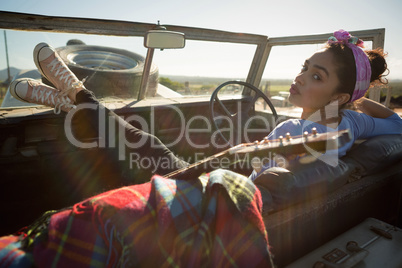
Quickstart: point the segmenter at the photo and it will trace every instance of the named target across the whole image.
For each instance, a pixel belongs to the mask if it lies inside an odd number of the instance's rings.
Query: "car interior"
[[[25,33],[34,36],[32,43],[45,37],[54,38],[60,52],[67,60],[75,61],[77,76],[81,79],[88,77],[88,82],[104,105],[136,127],[153,132],[172,152],[191,164],[221,152],[241,143],[251,143],[262,140],[279,123],[294,116],[273,105],[273,100],[264,94],[262,80],[271,50],[277,46],[315,44],[325,40],[328,34],[294,37],[269,38],[262,35],[236,33],[180,26],[75,18],[66,18],[7,12],[0,12],[0,27],[14,35]],[[333,167],[319,161],[272,170],[272,179],[258,184],[264,202],[263,216],[275,262],[279,267],[284,267],[371,216],[401,228],[402,135],[387,135],[360,141]],[[14,233],[46,211],[66,207],[101,192],[123,186],[147,182],[150,178],[136,177],[136,170],[116,158],[118,148],[78,148],[72,144],[65,127],[66,113],[54,114],[50,107],[18,103],[8,92],[0,109],[0,164],[1,170],[0,189],[2,220],[0,224],[0,234]],[[168,50],[173,56],[186,51],[187,46],[198,48],[202,42],[223,43],[247,48],[244,54],[250,57],[250,66],[241,66],[245,70],[244,81],[229,78],[211,90],[195,95],[186,95],[185,90],[175,91],[157,83],[167,67],[156,64],[159,55]],[[121,44],[135,37],[140,51],[131,52],[110,44],[86,44],[85,35],[116,37]],[[81,143],[99,142],[99,135],[84,127],[76,118],[72,118],[71,129],[73,137]],[[372,42],[372,46],[383,46],[385,29],[361,30],[358,35]],[[230,169],[248,177],[253,170],[252,166],[230,164],[220,168]],[[29,66],[13,78],[30,77],[41,80],[41,75]],[[230,127],[238,129],[237,134],[242,133],[245,125],[254,130],[246,138],[228,135]],[[181,68],[182,60],[170,61],[172,68]],[[102,63],[106,52],[109,56],[106,67]],[[246,121],[256,115],[259,120]],[[77,40],[66,46],[68,40]],[[61,33],[68,35],[59,39]]]

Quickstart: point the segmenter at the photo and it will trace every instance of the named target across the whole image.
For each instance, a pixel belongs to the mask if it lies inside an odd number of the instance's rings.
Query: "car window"
[[[147,53],[144,43],[143,37],[124,37],[44,32],[31,32],[25,31],[3,30],[4,35],[1,39],[1,45],[4,49],[4,56],[8,56],[8,62],[10,69],[11,80],[23,77],[42,79],[33,61],[33,49],[39,42],[46,42],[57,49],[59,53],[80,80],[86,78],[85,86],[92,90],[99,99],[137,99],[141,82],[144,63]],[[245,80],[247,76],[257,45],[250,45],[187,40],[185,48],[181,49],[169,49],[161,50],[155,49],[146,98],[179,98],[195,96],[209,96],[218,85],[228,80]],[[32,104],[22,102],[13,98],[9,93],[5,94],[6,87],[3,91],[4,100],[1,107],[32,106]],[[7,61],[1,61],[0,70],[7,70]],[[7,75],[3,76],[2,81],[7,81]]]
[[[80,79],[86,78],[86,85],[89,84],[89,88],[94,91],[100,99],[116,97],[121,98],[135,98],[133,87],[138,87],[141,80],[141,76],[136,68],[142,68],[146,53],[146,49],[143,45],[143,38],[135,37],[123,37],[76,34],[3,30],[4,35],[1,36],[1,47],[5,48],[7,42],[7,50],[3,48],[3,55],[8,57],[8,64],[10,68],[10,72],[11,80],[24,77],[38,79],[42,78],[36,67],[33,58],[33,51],[35,46],[41,42],[45,42],[56,48],[64,60],[68,60],[68,65]],[[32,106],[32,104],[19,101],[15,99],[8,93],[3,94],[4,98],[1,107]],[[1,61],[0,66],[0,70],[7,70],[7,61]],[[7,82],[8,76],[6,72],[0,79]],[[100,72],[106,79],[99,79]]]
[[[0,70],[6,70],[8,62],[12,79],[23,77],[30,77],[36,79],[41,79],[32,58],[32,52],[35,45],[41,42],[46,42],[55,47],[80,79],[86,78],[85,85],[94,92],[97,97],[102,100],[137,100],[142,77],[142,70],[147,53],[142,36],[130,37],[124,37],[100,35],[26,31],[3,30],[4,36],[0,36],[0,46],[7,61],[0,61]],[[256,44],[242,44],[236,43],[186,40],[186,46],[182,49],[175,49],[155,50],[149,78],[146,98],[164,98],[168,99],[209,96],[218,85],[229,80],[246,80],[257,48]],[[266,95],[270,97],[275,107],[287,109],[292,106],[287,102],[289,86],[293,79],[300,70],[301,63],[315,51],[321,48],[322,44],[314,45],[296,45],[274,46],[271,50],[259,87]],[[4,99],[0,107],[29,106],[33,104],[20,102],[12,97],[9,93],[5,93],[7,83],[3,83],[3,87],[1,95]],[[221,92],[229,96],[241,92],[241,88],[233,88]],[[3,75],[0,80],[7,81],[7,75]],[[370,48],[372,42],[366,42],[366,46]]]
[[[195,41],[187,40],[185,49],[179,49],[159,51],[155,51],[154,62],[159,68],[161,83],[167,85],[173,85],[173,89],[185,96],[195,96],[206,95],[210,96],[213,90],[220,84],[229,80],[246,80],[256,47],[255,45],[232,44],[227,43]]]

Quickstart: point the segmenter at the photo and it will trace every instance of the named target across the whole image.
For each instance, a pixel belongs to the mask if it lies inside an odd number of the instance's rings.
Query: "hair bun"
[[[371,50],[366,51],[370,61],[371,69],[372,72],[370,82],[376,81],[377,79],[380,83],[384,84],[388,84],[388,80],[384,77],[389,74],[389,71],[387,67],[387,63],[385,59],[387,55],[382,49],[378,48],[377,49]]]

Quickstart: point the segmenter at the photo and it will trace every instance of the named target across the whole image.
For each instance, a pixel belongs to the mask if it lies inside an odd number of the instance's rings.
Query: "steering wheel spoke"
[[[249,119],[255,115],[255,106],[257,101],[261,98],[269,105],[276,122],[278,117],[275,109],[273,105],[267,96],[260,90],[256,87],[249,83],[241,81],[229,81],[222,84],[215,89],[211,96],[210,103],[210,119],[214,127],[223,140],[230,146],[233,146],[241,142],[245,142],[243,140],[244,129],[246,122],[249,122]],[[248,88],[255,92],[255,95],[251,97],[251,100],[247,102],[243,108],[240,104],[237,108],[237,111],[234,113],[231,112],[218,97],[218,93],[219,93],[221,89],[230,84],[240,85]],[[226,116],[226,118],[229,122],[229,126],[231,126],[230,133],[230,139],[226,138],[223,134],[221,129],[225,125],[221,122],[226,120],[217,120],[219,116]],[[218,107],[223,111],[222,115],[217,116],[214,107],[215,102],[217,102],[219,106]]]
[[[247,114],[249,114],[251,116],[249,113],[251,111],[253,111],[253,116],[255,112],[255,104],[257,100],[258,100],[260,96],[257,94],[256,94],[251,101],[247,106],[245,110]]]
[[[218,97],[217,95],[215,98],[215,99],[220,106],[220,107],[224,112],[227,116],[232,117],[236,116],[237,113],[233,114],[227,109],[227,108],[221,101]]]

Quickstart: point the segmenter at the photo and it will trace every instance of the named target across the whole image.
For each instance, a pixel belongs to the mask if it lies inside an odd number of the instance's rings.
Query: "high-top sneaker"
[[[55,49],[46,43],[39,43],[35,48],[33,53],[34,61],[37,67],[41,74],[49,80],[57,89],[61,91],[63,96],[68,95],[71,100],[75,101],[75,97],[77,90],[85,88],[83,84],[84,81],[79,81],[75,75],[67,66],[55,50]]]
[[[44,84],[37,80],[28,78],[21,78],[13,81],[10,86],[10,93],[18,100],[30,103],[40,104],[48,106],[53,107],[56,114],[60,114],[60,110],[67,112],[75,107],[72,102],[70,98],[66,96],[62,96],[62,92],[50,86]]]

